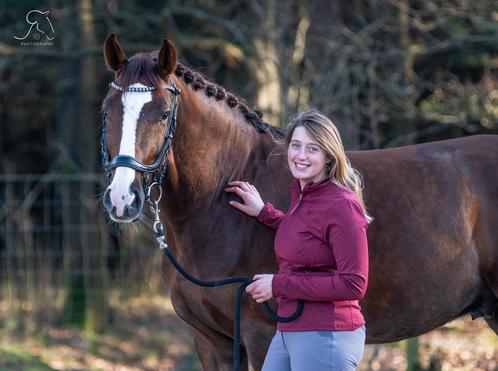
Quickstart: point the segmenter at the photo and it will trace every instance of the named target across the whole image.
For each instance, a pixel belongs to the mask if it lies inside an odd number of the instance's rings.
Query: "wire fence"
[[[66,323],[70,314],[65,309],[70,298],[83,297],[90,301],[104,296],[114,309],[115,324],[112,330],[118,330],[112,353],[99,352],[100,362],[118,359],[127,361],[137,369],[151,370],[160,369],[201,370],[198,360],[192,352],[193,347],[190,334],[175,315],[164,310],[164,302],[149,301],[145,309],[143,300],[129,304],[134,296],[167,294],[161,275],[161,253],[157,248],[151,232],[138,223],[118,231],[118,226],[110,223],[101,207],[100,195],[106,186],[104,177],[99,174],[67,175],[52,174],[30,174],[0,175],[0,327],[4,334],[20,334],[50,336],[52,343],[48,342],[47,349],[57,349],[55,339],[66,342],[79,353],[55,356],[58,363],[61,357],[69,362],[87,357],[87,367],[91,362],[90,352],[71,332],[61,340],[50,330],[61,323]],[[434,362],[441,362],[443,370],[466,365],[475,370],[496,369],[496,337],[485,325],[484,321],[476,323],[467,318],[458,320],[421,337],[421,361],[428,370]],[[361,370],[392,369],[407,369],[405,342],[387,345],[367,345]],[[7,362],[0,348],[0,369],[9,369],[1,366]],[[83,277],[83,285],[74,285],[74,277]],[[118,305],[128,300],[128,305]],[[150,357],[151,352],[156,354],[155,358]],[[129,348],[137,350],[130,353]]]
[[[101,206],[100,195],[106,186],[104,177],[100,174],[84,174],[72,175],[51,173],[47,174],[16,174],[0,176],[0,313],[7,323],[25,326],[49,326],[61,320],[68,314],[64,309],[70,295],[92,301],[94,297],[123,299],[146,292],[155,293],[164,289],[160,273],[161,254],[155,247],[152,234],[140,225],[124,228],[109,221]],[[82,285],[74,285],[74,277],[82,277]]]

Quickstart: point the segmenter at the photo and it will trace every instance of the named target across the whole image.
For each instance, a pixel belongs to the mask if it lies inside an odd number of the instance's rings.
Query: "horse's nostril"
[[[124,208],[123,212],[123,216],[124,218],[128,218],[130,215],[130,209],[129,205],[125,205]]]
[[[133,201],[129,207],[138,212],[138,211],[141,207],[141,203],[142,203],[140,195],[140,193],[136,191],[133,191],[134,197]]]
[[[143,200],[142,193],[137,190],[132,190],[134,197],[132,202],[128,207],[129,216],[131,217],[135,217],[135,221],[139,216],[143,205]]]
[[[103,203],[106,210],[110,212],[113,208],[112,202],[110,196],[110,190],[109,188],[104,192],[103,199]]]
[[[135,204],[139,202],[141,198],[140,197],[140,193],[137,191],[133,191],[134,199],[132,203],[133,204]]]

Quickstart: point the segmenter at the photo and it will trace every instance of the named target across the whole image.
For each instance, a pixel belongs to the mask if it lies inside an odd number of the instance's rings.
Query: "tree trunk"
[[[69,182],[62,187],[64,235],[63,240],[65,273],[66,277],[66,300],[64,306],[64,321],[81,326],[92,332],[103,332],[106,326],[107,318],[105,255],[105,246],[100,239],[100,221],[95,183],[86,180],[79,184]],[[95,112],[95,96],[96,64],[95,57],[86,53],[82,53],[82,58],[78,60],[68,58],[65,63],[60,88],[59,125],[59,144],[65,157],[63,168],[68,173],[86,174],[95,172],[97,157],[97,132]],[[64,50],[89,49],[96,44],[93,23],[93,7],[90,0],[80,0],[78,6],[68,5],[69,9],[66,28],[64,34]]]
[[[82,244],[85,294],[86,300],[86,309],[85,328],[91,332],[104,333],[107,323],[107,300],[105,259],[106,255],[105,245],[100,237],[99,228],[93,228],[82,233]],[[78,148],[81,167],[84,173],[95,173],[97,162],[97,122],[94,107],[98,107],[95,97],[97,96],[95,86],[97,75],[96,57],[85,53],[82,58],[79,89],[80,95],[80,124],[78,128],[80,141]],[[81,46],[85,49],[89,49],[97,45],[94,26],[94,12],[92,0],[79,0],[79,22]],[[98,197],[93,182],[84,182],[81,191],[82,202],[81,213],[81,220],[85,225],[99,227],[101,216],[95,201]]]
[[[63,235],[63,250],[66,293],[64,305],[62,322],[81,326],[84,322],[85,310],[85,302],[82,263],[82,250],[80,234],[81,228],[71,228],[81,223],[77,205],[74,200],[79,196],[80,189],[79,185],[72,182],[60,182]],[[58,124],[58,140],[63,159],[61,164],[62,172],[68,174],[74,174],[78,172],[75,161],[75,149],[78,142],[79,110],[78,97],[76,93],[79,81],[79,66],[75,60],[69,58],[64,61],[63,72],[59,81]],[[76,26],[73,21],[76,11],[73,5],[69,2],[67,16],[65,20],[66,25],[63,36],[63,49],[67,52],[77,49],[79,44]]]
[[[277,37],[277,32],[275,32],[277,25],[276,19],[277,15],[277,0],[269,0],[266,4],[264,15],[260,29],[261,33],[252,39],[253,48],[255,55],[248,59],[248,65],[258,83],[258,88],[256,94],[256,104],[265,116],[265,120],[277,125],[281,123],[281,86],[279,72],[279,56],[276,49]]]

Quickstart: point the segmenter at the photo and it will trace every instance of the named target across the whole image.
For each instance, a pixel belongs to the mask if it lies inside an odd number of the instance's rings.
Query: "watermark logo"
[[[55,35],[55,31],[48,15],[50,11],[31,10],[26,15],[25,19],[29,26],[28,30],[24,36],[12,36],[16,39],[21,41],[20,46],[52,46]]]

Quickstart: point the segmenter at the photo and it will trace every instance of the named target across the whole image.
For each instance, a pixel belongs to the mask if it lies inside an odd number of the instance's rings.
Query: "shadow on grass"
[[[104,359],[112,363],[117,362],[131,366],[143,365],[141,367],[149,368],[144,363],[146,359],[159,359],[163,362],[170,360],[175,366],[175,370],[202,370],[194,349],[190,331],[187,325],[181,323],[175,314],[143,313],[135,317],[132,313],[125,313],[117,311],[114,321],[120,324],[112,327],[106,334],[85,336],[86,350],[97,358]]]
[[[96,337],[88,337],[88,350],[96,356],[107,360],[111,362],[116,361],[133,366],[139,365],[145,369],[155,369],[155,366],[166,366],[170,360],[175,370],[197,371],[202,369],[195,351],[190,327],[178,318],[174,312],[165,312],[163,306],[151,303],[142,303],[135,305],[113,308],[111,330],[104,335]],[[147,365],[147,359],[161,362],[154,365]]]
[[[39,357],[28,354],[19,353],[0,349],[0,371],[9,371],[13,370],[20,371],[43,371],[54,370],[42,361],[41,361]]]

